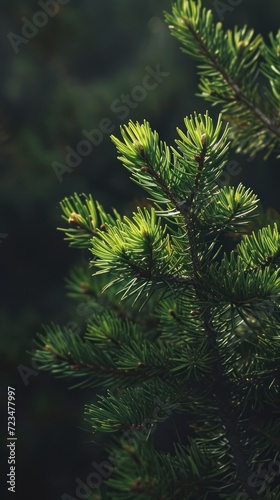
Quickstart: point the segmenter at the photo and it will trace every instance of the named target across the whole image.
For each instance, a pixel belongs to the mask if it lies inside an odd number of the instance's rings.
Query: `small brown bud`
[[[193,310],[191,311],[190,312],[191,316],[198,316],[199,314],[197,311]]]
[[[106,232],[107,231],[106,228],[105,224],[101,224],[99,228],[101,231]]]
[[[90,289],[87,283],[83,282],[82,283],[81,281],[80,286],[82,293],[87,294],[90,292]]]
[[[79,226],[81,223],[81,216],[78,214],[74,212],[70,215],[70,216],[68,220],[68,223],[73,226]]]
[[[141,167],[140,171],[141,169],[141,172],[148,172],[149,170],[150,169],[146,166],[142,166],[144,167]]]
[[[197,155],[194,156],[196,157],[194,157],[197,162],[198,160],[198,163],[201,159],[201,156]]]
[[[55,354],[56,355],[55,351],[53,349],[49,344],[46,344],[45,347],[45,349],[51,353],[51,354]]]

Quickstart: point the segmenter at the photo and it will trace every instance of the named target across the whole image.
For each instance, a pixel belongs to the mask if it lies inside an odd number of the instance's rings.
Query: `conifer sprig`
[[[84,248],[88,249],[90,240],[95,235],[97,229],[104,230],[104,226],[105,222],[112,223],[120,219],[120,215],[113,209],[113,215],[106,213],[100,203],[94,201],[91,195],[87,196],[83,194],[79,195],[76,192],[72,197],[66,198],[60,203],[60,205],[62,212],[62,219],[68,222],[69,226],[67,229],[63,228],[57,228],[65,233],[65,240],[69,241],[69,245],[74,247],[83,249]]]
[[[133,433],[133,446],[126,446],[120,436],[120,446],[113,448],[120,458],[105,488],[104,498],[131,498],[131,494],[139,494],[141,498],[182,498],[182,492],[189,491],[193,498],[206,498],[212,492],[222,498],[236,498],[237,492],[245,492],[250,499],[261,498],[248,479],[259,462],[278,455],[278,441],[270,437],[280,432],[280,426],[273,412],[280,393],[280,343],[279,329],[280,284],[279,269],[280,239],[278,223],[248,233],[259,202],[251,190],[243,187],[220,187],[217,181],[226,163],[229,147],[228,126],[224,127],[220,117],[215,126],[208,113],[204,116],[194,115],[185,119],[186,131],[178,130],[179,136],[175,147],[167,147],[147,123],[130,123],[121,129],[122,139],[113,138],[123,163],[133,177],[153,198],[154,207],[136,210],[131,217],[106,214],[103,208],[89,197],[75,195],[62,203],[63,217],[71,226],[74,212],[76,225],[71,232],[64,228],[71,245],[89,248],[93,256],[91,271],[93,276],[83,270],[73,272],[67,285],[74,298],[85,297],[92,311],[84,334],[76,335],[69,328],[49,327],[39,336],[35,358],[44,368],[59,376],[72,377],[77,386],[107,388],[107,394],[100,394],[99,402],[86,405],[86,417],[94,430],[109,433]],[[151,446],[152,435],[160,425],[154,416],[159,401],[165,401],[166,419],[181,413],[186,418],[187,446],[175,445],[173,454],[156,453]],[[234,232],[243,237],[235,249],[221,256],[222,244],[216,242],[224,231]],[[168,480],[162,483],[165,474],[169,474]]]
[[[268,154],[279,145],[280,139],[279,90],[278,82],[279,70],[279,32],[276,38],[270,35],[271,47],[266,44],[261,35],[255,35],[253,30],[245,26],[240,29],[236,27],[232,30],[224,30],[221,22],[215,23],[212,11],[203,7],[202,0],[176,0],[172,9],[172,14],[166,13],[166,19],[170,25],[171,33],[182,43],[182,50],[198,61],[198,72],[200,76],[200,90],[203,97],[214,105],[221,105],[223,113],[232,126],[232,143],[238,151],[254,155],[257,151],[265,149]],[[258,78],[260,70],[266,78],[264,89],[260,87]],[[269,100],[262,99],[263,91]]]
[[[226,163],[229,145],[228,136],[228,125],[222,130],[222,121],[220,116],[215,127],[207,112],[204,116],[195,114],[185,119],[187,133],[177,128],[180,139],[176,140],[177,149],[169,147],[159,139],[157,132],[151,130],[147,121],[142,124],[129,122],[129,125],[121,128],[123,142],[112,135],[112,139],[121,155],[119,158],[132,175],[132,179],[142,186],[148,193],[153,195],[152,201],[160,205],[167,205],[167,208],[173,207],[173,211],[167,211],[167,215],[178,214],[184,215],[189,208],[198,192],[206,200],[217,191],[217,180],[221,174]]]

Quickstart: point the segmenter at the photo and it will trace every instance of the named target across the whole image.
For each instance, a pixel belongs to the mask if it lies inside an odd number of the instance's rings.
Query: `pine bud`
[[[198,316],[199,315],[198,311],[192,310],[190,312],[191,316]]]
[[[84,294],[89,294],[90,292],[90,288],[87,283],[83,282],[80,283],[81,292]]]
[[[49,344],[46,344],[45,347],[45,349],[51,353],[51,354],[55,354],[56,355],[55,351],[53,349]]]
[[[82,219],[80,215],[74,212],[69,216],[68,223],[73,226],[79,226],[81,223]]]

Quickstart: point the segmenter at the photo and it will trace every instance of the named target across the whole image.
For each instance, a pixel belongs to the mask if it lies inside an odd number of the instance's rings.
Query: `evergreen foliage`
[[[279,148],[280,136],[280,115],[279,110],[280,88],[279,84],[280,66],[280,29],[276,35],[269,34],[269,43],[260,35],[255,35],[254,31],[245,25],[241,29],[225,30],[221,22],[215,23],[212,11],[203,7],[201,0],[176,0],[173,6],[172,14],[166,14],[166,19],[170,23],[171,33],[181,42],[183,51],[190,55],[199,62],[198,68],[201,94],[205,99],[215,105],[221,105],[224,115],[231,125],[231,138],[237,151],[253,155],[265,148],[267,156],[272,151]]]
[[[147,206],[139,208],[129,217],[113,211],[109,214],[89,196],[75,194],[61,203],[63,217],[69,224],[63,231],[71,246],[90,250],[90,269],[74,269],[67,285],[71,295],[78,300],[86,296],[92,312],[84,335],[77,335],[69,329],[53,325],[46,327],[38,337],[35,358],[43,368],[63,377],[72,377],[75,386],[99,387],[99,401],[85,405],[85,416],[94,432],[112,433],[115,438],[110,441],[107,479],[90,499],[222,499],[235,500],[280,498],[280,487],[276,472],[263,481],[263,471],[279,469],[280,429],[279,415],[280,353],[280,282],[279,269],[280,249],[279,218],[272,214],[262,214],[255,194],[241,184],[236,187],[220,186],[219,179],[228,160],[230,137],[235,148],[251,154],[263,149],[268,154],[277,147],[280,135],[278,122],[279,90],[275,77],[279,72],[279,35],[270,37],[271,48],[248,28],[224,32],[220,23],[214,25],[212,13],[202,8],[200,0],[178,0],[167,18],[186,51],[199,59],[203,95],[212,102],[223,106],[223,115],[230,121],[231,129],[219,115],[216,125],[208,114],[186,117],[184,130],[179,130],[175,146],[168,147],[146,121],[121,127],[121,138],[113,137],[120,159],[132,177],[148,194]],[[154,440],[164,421],[175,420],[177,414],[184,423],[184,431],[168,452],[154,448]],[[257,87],[257,77],[259,67],[270,84],[266,89],[267,102],[262,99]],[[224,234],[234,235],[232,251],[224,246]]]

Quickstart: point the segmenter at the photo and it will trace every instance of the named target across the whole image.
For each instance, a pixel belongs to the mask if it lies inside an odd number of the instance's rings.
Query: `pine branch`
[[[154,156],[148,154],[138,130],[133,126],[133,134],[137,141],[137,146],[129,151],[127,136],[124,136],[126,140],[126,149],[116,140],[119,151],[125,155],[121,158],[125,164],[135,172],[135,164],[139,165],[141,173],[145,173],[150,176],[175,208],[184,218],[186,235],[189,243],[188,248],[192,265],[192,273],[196,281],[194,289],[198,301],[201,305],[200,316],[204,324],[204,329],[208,337],[215,362],[213,371],[214,383],[212,388],[222,421],[225,428],[225,432],[237,469],[237,476],[242,486],[252,499],[260,497],[248,483],[247,479],[251,472],[247,462],[247,458],[244,448],[242,432],[239,425],[237,412],[233,408],[232,402],[229,395],[234,388],[231,380],[226,373],[217,342],[218,334],[211,325],[211,316],[203,304],[205,293],[205,285],[202,260],[199,256],[204,254],[201,250],[201,236],[198,231],[201,209],[198,196],[205,193],[205,177],[209,168],[209,147],[213,142],[213,132],[206,115],[204,124],[201,117],[195,121],[191,119],[186,122],[188,129],[188,136],[180,132],[183,141],[179,143],[180,150],[185,155],[181,158],[186,162],[194,160],[192,174],[189,178],[189,195],[183,203],[174,196],[172,178],[168,177],[168,173],[153,160]],[[240,206],[243,219],[255,208],[256,200],[250,192],[244,192],[244,199]],[[269,284],[272,277],[268,272],[267,277],[267,290],[264,279],[264,296],[269,296],[269,287],[273,286],[273,281]],[[215,158],[219,158],[218,150],[213,149],[211,158],[213,162],[212,171],[215,164]],[[241,195],[242,191],[237,193],[238,204],[242,199]],[[256,292],[259,297],[259,280],[256,284]],[[232,221],[236,212],[236,205],[232,210]],[[275,291],[279,290],[278,281],[275,281]],[[219,134],[214,134],[216,142]],[[131,168],[133,154],[135,159]],[[248,301],[248,291],[246,291],[246,300]],[[228,275],[223,269],[223,276]],[[126,162],[129,154],[129,163]],[[178,183],[175,187],[178,191]],[[148,132],[147,126],[144,131]],[[210,288],[209,293],[213,293]]]
[[[127,352],[126,362],[122,365],[117,362],[119,356],[111,348],[111,352],[107,352],[98,346],[98,341],[95,345],[93,350],[90,343],[73,334],[66,327],[62,330],[57,326],[53,325],[52,327],[45,327],[45,334],[38,335],[37,348],[34,355],[34,359],[40,363],[41,369],[51,371],[56,375],[60,377],[69,377],[78,378],[81,382],[71,387],[102,386],[114,385],[117,379],[120,385],[126,386],[141,380],[145,380],[150,377],[163,377],[168,374],[169,368],[162,356],[159,356],[155,347],[154,352],[150,355],[144,345],[144,341],[140,344],[143,351],[143,356],[139,351],[140,358],[133,359],[133,349],[136,351],[138,344],[131,343],[131,347],[126,345],[121,351],[120,358],[122,359]],[[149,357],[143,358],[145,351]],[[131,353],[131,361],[128,356],[129,350]],[[119,350],[118,344],[115,348]],[[150,365],[148,361],[152,361]]]
[[[88,249],[92,237],[97,236],[97,228],[101,231],[105,231],[105,223],[115,223],[115,221],[120,219],[120,216],[115,209],[112,215],[105,212],[101,204],[94,202],[92,196],[79,195],[76,192],[72,197],[64,199],[60,204],[62,212],[62,219],[68,222],[70,228],[57,228],[65,233],[65,240],[70,242],[70,246],[83,249],[84,248]]]
[[[183,51],[190,55],[200,63],[198,67],[201,78],[200,88],[202,92],[202,96],[214,105],[219,104],[223,105],[223,112],[232,125],[232,135],[233,145],[240,151],[248,153],[252,156],[259,150],[266,149],[268,154],[278,146],[280,137],[279,114],[275,109],[279,89],[276,82],[279,71],[279,60],[277,50],[279,38],[275,39],[271,36],[271,47],[266,46],[261,35],[254,36],[254,32],[245,26],[241,29],[223,31],[221,22],[215,24],[211,10],[202,7],[202,0],[177,0],[173,6],[172,14],[166,13],[166,19],[170,24],[171,33],[182,43]],[[259,90],[258,79],[260,69],[268,80],[263,89]],[[262,96],[262,91],[268,98],[269,106]],[[260,62],[262,54],[264,61]]]
[[[279,269],[280,257],[279,215],[271,213],[254,220],[258,201],[252,191],[243,187],[219,187],[218,180],[227,161],[229,126],[224,127],[220,116],[215,126],[207,112],[204,116],[195,114],[185,119],[186,131],[179,129],[175,147],[168,147],[146,121],[142,124],[132,122],[121,128],[121,139],[113,138],[124,166],[130,171],[132,179],[143,187],[152,198],[152,206],[136,210],[131,217],[107,214],[101,206],[90,197],[75,196],[62,202],[63,218],[73,226],[65,231],[70,245],[91,249],[94,276],[80,268],[73,272],[67,285],[73,298],[84,297],[91,310],[83,338],[66,328],[46,327],[44,334],[39,335],[35,357],[43,369],[62,377],[73,377],[79,386],[99,387],[108,391],[100,395],[98,403],[86,405],[86,414],[95,432],[119,433],[119,446],[114,447],[117,457],[110,457],[114,472],[94,498],[128,500],[134,496],[151,500],[155,498],[181,500],[187,491],[190,499],[207,499],[212,493],[221,499],[235,500],[241,491],[252,499],[262,498],[262,493],[250,480],[256,466],[278,456],[280,426],[277,408],[280,390],[279,364],[280,360],[280,280]],[[185,427],[171,453],[157,453],[153,446],[153,433],[161,421],[156,408],[160,401],[166,411],[163,420],[173,420],[178,412],[183,414]],[[212,47],[218,42],[227,45],[222,57],[240,43],[250,42],[252,35],[245,30],[225,39],[220,27],[213,28],[210,15],[200,10],[201,2],[181,1],[177,4],[191,9],[190,15],[200,28],[206,23],[206,36],[214,35]],[[244,237],[236,247],[221,256],[223,246],[218,237],[226,230]],[[232,68],[244,71],[246,65],[255,72],[259,45],[258,38],[252,45],[252,58],[245,57],[245,65],[235,60]],[[278,485],[267,489],[267,499],[279,492]],[[274,61],[277,54],[275,43],[267,58]],[[213,74],[213,65],[205,68],[209,78]],[[204,61],[205,55],[199,46],[199,58]],[[241,119],[251,119],[246,110]],[[267,223],[267,227],[259,229],[260,221]],[[135,308],[136,301],[141,299],[142,307]],[[184,21],[179,27],[184,38]],[[277,93],[276,87],[272,87],[273,99]],[[266,130],[263,136],[265,146],[267,135]],[[259,123],[253,130],[258,133]]]
[[[276,136],[280,138],[280,127],[275,125],[273,120],[272,120],[252,101],[245,95],[241,88],[230,76],[225,70],[223,66],[219,62],[215,54],[211,52],[198,32],[194,29],[192,25],[188,20],[184,19],[185,26],[189,30],[201,51],[211,63],[213,67],[221,76],[233,93],[233,97],[229,99],[229,98],[220,95],[214,91],[213,90],[212,95],[218,98],[222,97],[222,99],[229,100],[231,103],[232,98],[243,105],[254,114],[259,121]]]

